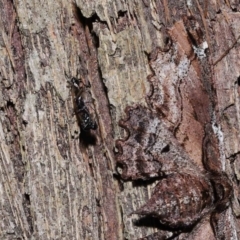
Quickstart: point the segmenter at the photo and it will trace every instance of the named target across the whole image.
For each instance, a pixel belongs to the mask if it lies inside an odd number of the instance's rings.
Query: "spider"
[[[125,180],[147,180],[159,178],[159,182],[156,186],[150,199],[141,207],[132,213],[144,216],[157,218],[162,225],[178,231],[191,228],[205,216],[210,213],[212,214],[212,219],[216,219],[217,216],[229,206],[229,202],[232,195],[232,185],[226,174],[223,172],[212,171],[208,165],[211,159],[206,160],[205,164],[206,171],[200,170],[198,166],[194,163],[174,136],[159,117],[157,113],[140,105],[126,108],[127,118],[120,121],[120,126],[124,128],[129,134],[127,138],[123,140],[117,140],[116,145],[118,149],[117,162],[121,169],[121,178]],[[206,154],[208,158],[213,157],[213,148]],[[207,125],[206,130],[212,137],[211,126]],[[216,235],[216,230],[219,226],[213,224],[213,229]],[[160,239],[148,236],[146,239]],[[205,143],[209,144],[208,139]],[[154,235],[160,238],[160,235]]]
[[[85,86],[82,81],[74,77],[73,76],[69,82],[71,87],[73,87],[75,96],[75,101],[74,99],[75,105],[75,111],[81,130],[85,132],[89,132],[91,130],[96,130],[97,128],[97,124],[93,117],[93,114],[89,112],[91,111],[88,109],[92,108],[92,99],[90,94],[88,90],[86,89],[90,86]]]

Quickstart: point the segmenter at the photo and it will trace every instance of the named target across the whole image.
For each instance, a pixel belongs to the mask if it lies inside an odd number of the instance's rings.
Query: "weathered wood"
[[[157,1],[87,1],[79,0],[74,3],[64,1],[49,1],[45,2],[0,0],[0,135],[0,215],[2,220],[0,224],[0,239],[137,239],[156,232],[156,239],[175,234],[181,239],[238,239],[240,210],[239,203],[239,184],[240,176],[239,111],[240,75],[239,68],[240,8],[237,1]],[[219,225],[214,236],[210,222],[211,214],[205,215],[192,230],[182,233],[156,228],[156,221],[147,224],[133,220],[140,217],[130,214],[141,206],[149,199],[157,181],[153,181],[149,184],[140,184],[129,181],[123,182],[116,171],[115,140],[126,137],[127,133],[118,124],[119,120],[126,117],[125,108],[137,103],[158,112],[161,117],[192,160],[202,171],[211,170],[217,167],[219,171],[225,172],[233,185],[234,193],[227,210],[215,216]],[[91,84],[89,90],[94,100],[91,111],[95,112],[98,130],[91,130],[91,134],[81,132],[74,111],[74,94],[68,86],[69,77],[81,78],[85,85]],[[206,127],[209,123],[213,125],[217,140],[211,136],[207,139],[217,145],[218,151],[206,170],[204,155],[213,156],[212,150],[206,151]]]

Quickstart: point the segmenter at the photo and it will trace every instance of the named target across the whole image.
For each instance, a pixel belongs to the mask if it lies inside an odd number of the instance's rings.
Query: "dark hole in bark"
[[[239,87],[240,85],[240,76],[238,77],[236,82]]]
[[[24,126],[25,128],[27,126],[28,122],[25,120],[23,120],[22,123]]]
[[[7,108],[14,108],[14,106],[15,106],[13,102],[9,101],[7,101]]]
[[[171,146],[167,145],[162,149],[161,153],[165,153],[170,151],[170,147]]]
[[[28,204],[30,204],[30,195],[26,193],[25,192],[24,197],[25,199]]]
[[[127,13],[127,11],[123,11],[121,10],[119,11],[118,12],[118,17],[124,17]]]

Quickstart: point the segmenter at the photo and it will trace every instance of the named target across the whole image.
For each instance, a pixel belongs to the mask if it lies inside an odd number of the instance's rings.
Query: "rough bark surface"
[[[237,0],[220,1],[186,0],[175,1],[171,0],[138,1],[126,0],[88,1],[76,0],[76,2],[64,1],[0,0],[0,191],[0,239],[132,239],[139,239],[152,234],[152,239],[235,239],[240,239],[240,192],[239,188],[240,176],[240,143],[239,139],[240,125],[240,73],[239,69],[240,57],[240,6]],[[125,181],[116,169],[117,163],[116,156],[115,139],[126,139],[129,133],[119,126],[119,120],[126,118],[125,107],[137,104],[157,113],[174,137],[174,141],[181,147],[191,163],[207,175],[215,172],[226,175],[233,187],[233,195],[228,201],[228,207],[217,214],[207,211],[191,229],[170,229],[159,225],[157,220],[147,221],[132,213],[144,205],[150,197],[160,179],[151,179],[147,182]],[[68,80],[72,77],[81,78],[84,85],[90,85],[89,90],[94,101],[91,111],[95,112],[98,129],[87,133],[81,131],[74,110],[75,93],[69,88]],[[213,129],[208,129],[209,123]]]

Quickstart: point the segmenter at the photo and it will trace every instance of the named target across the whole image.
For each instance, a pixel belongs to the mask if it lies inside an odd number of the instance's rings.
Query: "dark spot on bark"
[[[142,139],[143,134],[140,132],[136,134],[134,138],[136,141],[136,142],[140,143]]]
[[[157,141],[155,140],[156,138],[155,134],[150,134],[149,137],[148,142],[148,146],[151,146]]]
[[[25,120],[23,120],[22,123],[24,126],[25,128],[27,126],[28,122]]]
[[[237,79],[236,83],[239,87],[240,85],[240,75]]]
[[[170,147],[171,146],[167,145],[162,149],[161,153],[165,153],[170,151]]]
[[[33,233],[34,230],[33,225],[33,221],[31,213],[31,204],[30,195],[26,193],[24,193],[23,196],[23,208],[26,215],[27,220],[29,227],[30,233]]]
[[[118,17],[124,17],[127,13],[127,11],[123,11],[121,10],[119,11],[118,12]]]

